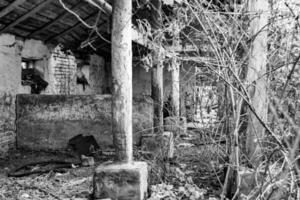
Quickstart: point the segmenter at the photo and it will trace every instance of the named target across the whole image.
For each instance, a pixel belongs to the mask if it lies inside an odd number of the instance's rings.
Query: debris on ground
[[[91,143],[82,151],[78,152],[74,155],[74,151],[60,152],[34,152],[18,151],[12,152],[10,157],[0,162],[0,200],[27,200],[31,199],[38,200],[88,200],[93,191],[92,177],[94,172],[94,168],[101,163],[112,161],[115,154],[113,150],[100,150],[90,152]],[[210,145],[197,145],[201,139],[197,132],[189,131],[185,137],[178,137],[175,141],[175,157],[171,160],[167,160],[160,154],[149,157],[149,155],[138,148],[134,149],[135,159],[146,161],[149,166],[149,186],[150,192],[148,200],[158,200],[162,199],[167,200],[179,200],[192,199],[199,200],[203,199],[218,200],[224,172],[224,158],[225,156],[223,147],[213,143]],[[42,165],[44,161],[60,161],[71,163],[70,166],[59,169],[52,168],[51,162],[46,165]],[[18,173],[27,172],[34,172],[49,169],[43,173],[29,173],[25,176],[21,177],[7,177],[7,173],[22,168]],[[84,152],[90,155],[79,154]]]

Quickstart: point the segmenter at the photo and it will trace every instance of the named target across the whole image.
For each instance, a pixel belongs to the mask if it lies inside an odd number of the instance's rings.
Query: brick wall
[[[69,51],[63,51],[63,46],[59,45],[55,48],[54,48],[51,54],[49,61],[49,83],[48,87],[46,91],[47,94],[74,94],[76,89],[76,75],[75,77],[76,71],[76,59],[73,54]]]

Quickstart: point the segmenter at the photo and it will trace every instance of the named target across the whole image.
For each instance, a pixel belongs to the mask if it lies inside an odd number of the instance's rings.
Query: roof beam
[[[89,3],[94,6],[95,6],[106,13],[107,15],[111,15],[112,13],[112,6],[104,0],[85,0]]]
[[[0,30],[0,34],[6,31],[15,26],[26,19],[30,17],[39,11],[48,4],[54,0],[45,0],[45,1],[41,3],[35,7],[27,13],[17,19],[3,28],[4,29]]]
[[[25,2],[27,0],[15,0],[15,1],[11,3],[0,11],[0,18],[6,15],[16,8],[17,7]]]
[[[112,6],[104,0],[85,0],[92,5],[97,7],[105,12],[107,13],[105,14],[111,15],[112,13]],[[136,29],[138,28],[132,28],[132,40],[137,43],[144,46],[147,46],[146,41],[147,41],[145,37]]]
[[[53,20],[47,23],[33,32],[26,36],[29,37],[33,37],[38,34],[50,27],[54,24],[60,20],[64,18],[71,13],[69,13],[69,12],[65,10],[64,12],[59,15]],[[69,9],[73,10],[79,7],[80,4],[81,6],[82,1],[81,1]]]
[[[80,21],[78,22],[73,26],[57,34],[58,35],[51,36],[44,40],[46,43],[50,41],[52,41],[58,38],[59,37],[60,37],[69,33],[81,25],[83,24]],[[86,21],[89,20],[97,14],[99,12],[95,12],[82,20]]]

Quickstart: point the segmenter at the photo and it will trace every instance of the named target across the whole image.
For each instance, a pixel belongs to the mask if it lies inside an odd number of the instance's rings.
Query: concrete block
[[[170,159],[174,157],[174,149],[175,151],[174,142],[174,134],[171,132],[164,132],[163,135],[163,147],[165,154]]]
[[[131,163],[115,163],[105,164],[98,166],[95,170],[94,178],[93,183],[93,187],[94,191],[93,196],[94,199],[101,199],[124,200],[144,200],[147,196],[147,181],[148,177],[147,162],[133,162]]]
[[[153,154],[162,153],[166,158],[170,158],[169,159],[174,157],[174,148],[175,150],[174,143],[174,134],[171,132],[165,132],[161,135],[150,134],[148,135],[144,135],[142,139],[142,148],[141,146],[142,151],[152,152]]]

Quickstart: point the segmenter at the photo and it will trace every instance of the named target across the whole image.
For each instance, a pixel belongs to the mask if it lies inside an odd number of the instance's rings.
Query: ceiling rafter
[[[64,12],[59,15],[53,20],[48,23],[47,23],[33,32],[28,35],[27,37],[33,37],[38,34],[52,26],[52,25],[56,23],[60,20],[64,18],[69,15],[71,14],[69,12],[65,10]],[[70,9],[73,10],[79,7],[82,3],[82,1],[80,1],[80,2],[71,7]]]
[[[48,38],[44,40],[46,43],[54,40],[58,38],[58,37],[62,37],[64,35],[69,33],[78,27],[84,24],[81,23],[83,22],[78,21],[80,22],[78,22],[73,26],[69,28],[64,30],[56,35],[48,37]],[[99,11],[97,11],[93,13],[87,17],[82,20],[87,21],[93,18],[98,12]]]
[[[113,10],[111,5],[105,0],[85,0],[89,3],[94,6],[98,7],[100,9],[105,11],[107,13],[105,14],[111,15]],[[148,46],[146,42],[147,41],[143,34],[135,27],[133,27],[132,30],[132,36],[133,41],[139,44],[144,46]]]
[[[104,0],[85,0],[89,3],[94,6],[95,6],[106,13],[107,15],[111,15],[112,13],[112,7],[109,3]]]
[[[43,8],[48,4],[51,2],[53,2],[53,0],[46,0],[44,1],[32,9],[28,12],[17,19],[15,20],[11,23],[7,25],[1,30],[0,29],[0,34],[10,29],[18,24],[23,21],[32,16]]]
[[[27,0],[16,0],[14,1],[7,6],[1,10],[0,11],[0,18],[6,15],[12,11],[17,7],[25,2]]]

